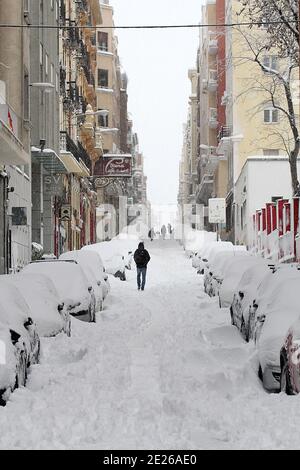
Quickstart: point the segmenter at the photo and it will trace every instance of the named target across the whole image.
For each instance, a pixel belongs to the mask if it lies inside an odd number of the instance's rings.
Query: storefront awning
[[[53,149],[46,149],[42,151],[36,147],[31,147],[32,163],[38,163],[43,165],[44,169],[51,174],[68,174],[68,169],[62,160]]]
[[[65,151],[60,153],[60,157],[62,161],[67,169],[69,173],[77,174],[81,176],[86,176],[86,177],[90,176],[90,174],[89,170],[81,159],[79,161],[75,158],[71,152],[69,152]]]

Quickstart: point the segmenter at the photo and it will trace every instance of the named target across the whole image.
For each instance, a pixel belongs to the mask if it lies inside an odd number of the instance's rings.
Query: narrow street
[[[298,427],[300,408],[299,404],[300,396],[270,395],[264,392],[256,375],[256,363],[253,346],[245,344],[235,328],[231,326],[227,310],[219,310],[216,300],[209,299],[203,291],[202,279],[192,268],[181,247],[174,241],[156,241],[146,244],[152,257],[148,274],[148,281],[145,293],[136,291],[135,271],[129,272],[127,283],[112,278],[112,289],[104,311],[100,314],[96,325],[73,321],[73,336],[69,339],[64,336],[43,340],[43,355],[41,364],[33,367],[27,387],[16,391],[6,407],[0,409],[0,428],[5,430],[0,437],[0,448],[70,449],[197,449],[270,448],[291,448],[300,446]]]

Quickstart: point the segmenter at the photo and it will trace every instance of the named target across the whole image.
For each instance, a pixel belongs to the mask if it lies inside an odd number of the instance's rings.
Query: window
[[[274,107],[269,107],[264,110],[264,123],[278,123],[279,121],[279,113],[278,109],[272,108]]]
[[[218,75],[217,70],[209,70],[209,80],[214,82],[218,80]]]
[[[263,29],[268,30],[268,29],[270,25],[268,18],[264,17],[261,18],[261,23],[264,23],[261,25]]]
[[[30,4],[30,0],[23,0],[23,6],[24,18],[27,23],[29,23],[29,18]]]
[[[25,120],[29,120],[30,115],[29,114],[29,74],[27,70],[25,69],[24,73],[24,77],[23,86],[24,87],[23,94],[23,119]]]
[[[98,125],[101,127],[109,127],[109,122],[108,113],[103,113],[105,114],[98,115]]]
[[[98,69],[98,87],[104,88],[108,88],[108,70],[102,69]]]
[[[56,73],[56,91],[58,94],[59,90],[60,81],[59,79],[59,75],[60,74]]]
[[[263,155],[266,156],[279,156],[279,149],[263,149]]]
[[[43,80],[43,46],[40,42],[40,78],[42,82]]]
[[[99,49],[102,51],[108,51],[108,33],[100,31],[99,33],[98,31],[98,41]]]
[[[278,57],[276,56],[271,55],[267,55],[263,57],[263,64],[267,69],[274,70],[278,70]]]
[[[217,109],[215,108],[210,108],[209,113],[209,119],[212,121],[216,121],[217,119]]]
[[[54,83],[54,66],[51,62],[50,75],[50,81],[53,85]]]
[[[46,76],[48,76],[49,70],[49,57],[47,53],[45,55],[45,72]]]

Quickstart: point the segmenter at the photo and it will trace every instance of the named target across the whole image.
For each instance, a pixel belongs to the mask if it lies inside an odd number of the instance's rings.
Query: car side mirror
[[[257,317],[257,321],[260,323],[264,323],[265,319],[266,319],[266,315],[262,314],[264,315],[260,315]]]
[[[33,321],[29,316],[28,318],[24,323],[24,327],[27,329],[31,326],[33,325]]]

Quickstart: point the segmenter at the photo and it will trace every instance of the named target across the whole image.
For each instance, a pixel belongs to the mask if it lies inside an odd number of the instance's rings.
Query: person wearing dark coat
[[[151,258],[148,251],[144,248],[144,243],[140,242],[137,249],[134,254],[134,258],[137,268],[137,282],[138,290],[140,290],[144,291],[146,282],[147,268],[149,262]]]

